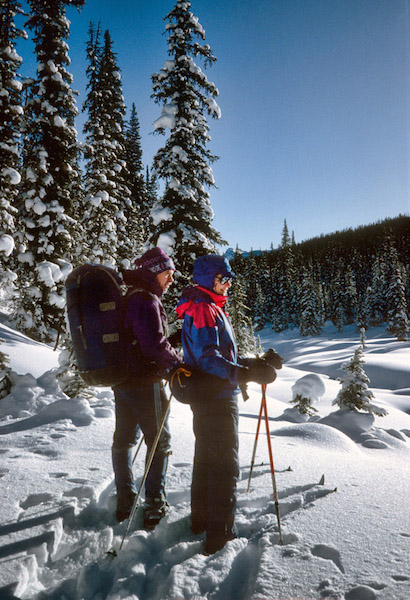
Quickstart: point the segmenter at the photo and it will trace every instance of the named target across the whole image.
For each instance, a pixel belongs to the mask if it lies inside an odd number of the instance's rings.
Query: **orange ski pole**
[[[258,420],[257,428],[254,445],[249,476],[247,490],[247,494],[250,490],[250,488],[253,471],[255,460],[257,446],[260,428],[262,416],[263,407],[263,403],[261,403],[261,405]]]
[[[266,398],[266,384],[262,384],[262,394],[261,411],[263,406],[265,420],[269,454],[271,472],[273,489],[273,494],[276,510],[278,524],[279,538],[280,544],[283,545],[283,540],[281,528],[279,504],[278,497],[276,481],[274,465],[270,434],[269,421]]]

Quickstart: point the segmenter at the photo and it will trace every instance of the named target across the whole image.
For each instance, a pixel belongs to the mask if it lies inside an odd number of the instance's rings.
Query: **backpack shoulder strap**
[[[126,304],[130,299],[131,297],[137,294],[143,296],[147,299],[151,299],[155,297],[155,295],[149,291],[145,289],[141,288],[132,288],[126,293],[125,298]]]

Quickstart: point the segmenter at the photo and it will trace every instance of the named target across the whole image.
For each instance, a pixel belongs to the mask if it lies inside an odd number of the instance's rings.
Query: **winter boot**
[[[206,529],[205,524],[202,523],[198,521],[192,521],[191,524],[191,529],[193,534],[195,535],[199,535],[205,532]]]
[[[144,528],[148,530],[153,530],[160,521],[169,511],[169,505],[165,498],[158,497],[160,498],[147,498],[143,508]]]
[[[222,549],[228,541],[235,539],[237,537],[235,529],[228,528],[227,530],[216,532],[218,531],[207,531],[206,538],[204,545],[204,549],[203,553],[206,555],[211,555]]]
[[[122,522],[130,516],[134,503],[136,495],[134,491],[128,489],[124,491],[119,491],[117,494],[117,501],[116,518],[118,522]]]

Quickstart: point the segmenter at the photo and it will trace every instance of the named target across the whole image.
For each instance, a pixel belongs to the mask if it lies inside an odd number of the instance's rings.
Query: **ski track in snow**
[[[0,423],[0,485],[8,485],[13,463],[19,464],[22,489],[32,458],[42,461],[43,469],[38,491],[10,499],[8,517],[0,525],[0,600],[198,600],[203,599],[230,600],[312,600],[322,598],[341,600],[408,600],[410,596],[410,567],[407,560],[410,537],[410,524],[403,522],[400,531],[395,525],[389,532],[385,525],[395,508],[387,506],[392,497],[399,503],[406,502],[406,497],[392,479],[390,487],[383,492],[387,498],[385,506],[373,476],[380,468],[388,481],[389,462],[398,459],[408,463],[410,428],[381,424],[362,430],[360,420],[352,436],[327,424],[298,422],[287,404],[271,403],[274,413],[270,418],[272,442],[279,449],[276,475],[283,541],[281,545],[265,441],[261,440],[250,492],[246,493],[257,414],[258,400],[250,412],[251,400],[241,407],[240,429],[242,465],[238,489],[237,523],[238,537],[213,556],[201,555],[203,537],[191,534],[189,498],[192,463],[181,459],[178,445],[186,434],[186,424],[173,433],[176,458],[171,459],[166,482],[171,511],[153,533],[141,529],[141,510],[137,512],[121,551],[114,557],[106,552],[119,548],[127,523],[117,524],[115,520],[115,489],[109,465],[73,469],[69,461],[60,461],[63,447],[89,445],[92,452],[95,431],[111,414],[112,400],[90,399],[90,418],[79,422],[49,411]],[[349,534],[338,529],[338,517],[343,511],[352,512],[351,528],[364,528],[367,518],[376,525],[356,553],[354,562],[347,550]],[[394,548],[394,557],[389,556],[388,571],[383,567],[383,557],[374,555],[372,544],[379,527],[386,538],[386,548]],[[362,501],[361,488],[369,484],[367,514],[355,515],[355,507]],[[176,405],[174,427],[188,408]],[[369,466],[369,481],[361,482],[363,463]],[[323,464],[333,466],[321,480]],[[137,484],[143,462],[140,458],[137,470]],[[284,382],[291,372],[284,369],[282,375]],[[106,427],[107,432],[113,430],[112,421]],[[111,443],[105,439],[106,453]]]
[[[338,549],[325,543],[309,545],[301,536],[297,524],[297,516],[338,491],[322,482],[286,486],[286,469],[277,473],[282,485],[278,495],[284,544],[280,546],[275,504],[272,495],[262,496],[253,489],[248,496],[243,490],[249,474],[249,466],[242,469],[237,515],[238,537],[217,554],[208,557],[201,554],[203,536],[195,536],[190,531],[189,506],[189,491],[172,491],[172,482],[181,480],[181,471],[190,476],[190,465],[182,463],[170,467],[169,479],[171,487],[169,494],[172,510],[153,533],[140,529],[141,515],[138,509],[132,528],[118,557],[114,558],[105,552],[119,546],[126,524],[117,525],[114,518],[115,503],[113,481],[109,482],[96,499],[92,487],[86,479],[70,477],[68,473],[49,471],[49,478],[64,478],[75,485],[66,495],[68,501],[57,504],[52,493],[32,494],[19,503],[21,511],[18,520],[0,527],[0,561],[18,562],[18,577],[22,588],[29,580],[31,589],[53,586],[52,590],[21,597],[55,600],[126,598],[142,600],[166,600],[207,598],[243,600],[261,598],[280,598],[274,588],[270,591],[270,582],[288,579],[289,574],[281,564],[288,559],[303,561],[318,560],[323,562],[323,572],[329,575],[317,583],[317,595],[302,598],[326,597],[359,600],[402,597],[378,595],[387,585],[376,581],[347,589],[344,596],[341,587],[346,572],[342,554]],[[253,487],[257,487],[258,479],[270,476],[270,468],[263,464],[255,466]],[[391,573],[392,580],[398,583],[408,582],[407,574]],[[14,597],[11,586],[0,590],[2,600]],[[69,500],[74,497],[82,501],[86,506],[79,511]],[[276,555],[275,568],[272,571],[272,554]]]
[[[238,498],[238,539],[231,542],[221,553],[208,557],[200,554],[203,536],[195,536],[190,531],[189,506],[189,492],[169,494],[169,500],[174,503],[172,512],[151,534],[139,528],[141,517],[139,508],[129,535],[116,559],[104,553],[113,548],[118,548],[125,529],[125,524],[117,525],[114,518],[115,500],[112,494],[114,487],[111,481],[96,502],[92,502],[76,515],[75,505],[69,503],[56,506],[53,494],[47,493],[30,495],[20,503],[21,512],[18,521],[0,527],[0,539],[10,541],[0,547],[0,560],[25,552],[28,556],[19,576],[24,581],[29,577],[43,586],[60,579],[62,583],[50,592],[39,593],[38,598],[77,598],[92,599],[107,591],[115,592],[117,572],[122,573],[122,563],[136,563],[135,569],[125,581],[120,577],[122,591],[141,600],[185,597],[185,588],[189,589],[189,597],[202,597],[202,590],[215,589],[211,597],[220,598],[231,597],[233,590],[242,589],[234,598],[251,598],[253,589],[258,587],[257,573],[263,560],[264,540],[284,551],[298,543],[298,535],[285,531],[283,535],[283,546],[279,546],[279,539],[275,503],[271,497]],[[335,491],[322,485],[312,484],[290,487],[280,492],[280,515],[284,528],[287,515],[304,509],[310,504]],[[88,481],[68,478],[70,482],[81,484],[66,495],[84,499],[92,498],[92,489],[86,485]],[[313,547],[312,554],[335,561],[331,549],[317,553]],[[50,473],[49,477],[65,477],[67,473]],[[264,471],[254,475],[263,477]]]

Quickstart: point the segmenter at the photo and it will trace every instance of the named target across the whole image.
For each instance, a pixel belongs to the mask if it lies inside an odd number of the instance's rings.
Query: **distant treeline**
[[[410,217],[401,215],[396,218],[388,219],[369,225],[325,235],[296,244],[289,234],[285,220],[281,243],[277,249],[244,255],[237,249],[231,263],[239,275],[238,285],[243,288],[247,306],[253,326],[257,330],[269,323],[276,332],[299,326],[301,335],[318,335],[325,321],[330,320],[342,331],[345,325],[356,323],[359,329],[386,323],[388,331],[399,339],[405,339],[408,328],[408,310],[410,299]]]

